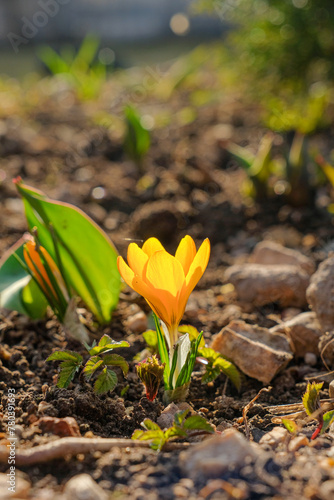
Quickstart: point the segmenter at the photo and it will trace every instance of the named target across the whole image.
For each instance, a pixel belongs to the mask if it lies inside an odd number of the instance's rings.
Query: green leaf
[[[161,430],[160,426],[151,420],[152,419],[147,418],[140,424],[147,430],[152,430],[156,431],[157,430],[161,431]]]
[[[81,355],[73,351],[65,350],[61,351],[56,351],[51,354],[47,359],[46,361],[57,360],[67,360],[72,361],[79,365],[81,364],[82,360],[83,359]]]
[[[291,434],[295,434],[298,430],[298,426],[295,421],[294,421],[290,419],[282,418],[282,422],[285,427]]]
[[[182,426],[190,410],[188,409],[185,410],[176,412],[174,416],[174,425],[178,426]]]
[[[189,417],[188,417],[183,424],[183,429],[188,430],[201,430],[209,433],[213,433],[215,432],[213,428],[207,421],[204,417],[202,417],[199,415],[193,415]]]
[[[137,111],[134,107],[128,105],[125,107],[124,112],[126,120],[126,124],[127,128],[124,140],[124,149],[129,156],[135,161],[140,162],[144,156],[147,152],[150,146],[150,135],[147,129],[143,127],[141,122],[141,118]]]
[[[165,389],[169,389],[169,380],[170,370],[169,357],[166,343],[165,338],[161,330],[160,322],[158,317],[153,312],[153,316],[156,328],[157,336],[158,348],[161,361],[162,364],[165,364],[165,368],[163,378],[164,376],[164,381]]]
[[[102,354],[117,348],[129,347],[131,345],[126,341],[115,341],[112,339],[107,335],[103,335],[98,344],[98,345],[95,346],[89,349],[89,354],[91,355]]]
[[[188,333],[190,341],[191,340],[192,341],[197,339],[201,332],[198,331],[194,326],[190,325],[182,325],[178,327],[178,331],[181,333]],[[204,347],[205,345],[205,341],[202,335],[199,345],[199,347]]]
[[[221,371],[219,367],[217,367],[213,368],[212,365],[208,364],[207,366],[206,364],[206,370],[201,379],[202,384],[207,384],[213,381],[220,375]]]
[[[203,347],[205,348],[200,348],[198,354],[202,357],[209,361],[211,363],[213,363],[220,355],[221,354],[211,348]]]
[[[187,433],[182,428],[177,426],[177,427],[174,426],[164,431],[165,440],[166,442],[173,437],[177,437],[186,438],[188,437]]]
[[[108,354],[110,355],[106,355],[103,359],[104,364],[112,366],[119,366],[122,370],[124,375],[126,376],[129,370],[129,366],[124,357],[117,354]]]
[[[94,391],[98,394],[103,394],[114,389],[117,384],[118,381],[117,376],[115,372],[106,368],[104,368],[101,374],[98,376],[94,385]]]
[[[232,363],[221,356],[213,363],[213,368],[218,367],[231,381],[235,386],[238,391],[240,391],[241,385],[241,377],[240,373],[233,363]]]
[[[133,440],[139,439],[137,440],[141,439],[141,438],[145,432],[144,430],[138,429],[134,431],[131,437],[131,439],[135,439]]]
[[[132,435],[132,439],[136,439],[146,441],[151,441],[150,446],[153,449],[160,451],[163,446],[166,442],[164,433],[160,428],[156,430],[150,430],[146,431],[136,430]]]
[[[323,385],[323,382],[320,383],[312,382],[312,384],[308,382],[307,388],[305,393],[302,398],[303,404],[307,414],[310,416],[320,408],[320,397],[319,393]]]
[[[320,434],[323,434],[329,427],[334,421],[334,410],[333,410],[326,412],[323,416],[323,425],[321,429]]]
[[[103,364],[103,360],[98,356],[94,356],[89,359],[85,365],[83,372],[84,376],[88,379],[92,376],[97,369]]]
[[[212,381],[218,376],[220,372],[223,372],[226,376],[230,378],[231,382],[234,384],[238,391],[240,391],[242,379],[240,373],[233,363],[227,360],[219,353],[213,349],[209,348],[200,348],[198,352],[199,356],[203,357],[208,361],[208,365],[206,365],[206,371],[202,378],[202,383],[207,383]]]
[[[147,330],[147,331],[143,333],[143,337],[147,345],[153,353],[158,352],[158,344],[157,335],[156,331],[152,330]]]
[[[201,332],[197,338],[191,342],[191,349],[183,366],[176,381],[175,388],[181,387],[189,382],[193,371],[197,356],[198,352],[198,348],[202,338],[203,332]]]
[[[67,388],[72,380],[73,380],[75,373],[79,370],[80,366],[76,362],[72,360],[67,360],[69,361],[63,361],[60,366],[60,373],[58,379],[57,386],[60,388]]]
[[[23,184],[17,180],[16,186],[23,199],[28,225],[30,230],[37,226],[39,241],[47,250],[57,263],[56,254],[50,230],[51,224],[58,243],[58,249],[66,276],[66,280],[87,305],[101,323],[106,323],[110,321],[112,311],[117,305],[120,289],[120,277],[117,267],[117,253],[112,243],[104,232],[84,212],[69,204],[51,200],[41,192]]]
[[[16,253],[20,259],[24,261],[23,256],[23,246],[27,238],[21,238],[16,244],[7,251],[0,261],[0,307],[16,311],[35,319],[44,318],[48,304],[43,294],[36,283],[20,264],[13,254]]]

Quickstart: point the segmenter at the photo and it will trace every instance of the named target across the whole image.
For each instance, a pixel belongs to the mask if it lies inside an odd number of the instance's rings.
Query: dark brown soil
[[[325,210],[315,207],[291,208],[279,200],[259,205],[246,203],[239,191],[245,175],[222,151],[212,137],[212,126],[221,123],[231,124],[235,141],[256,144],[262,132],[254,117],[256,111],[225,104],[199,108],[197,120],[182,127],[172,124],[153,133],[153,145],[144,163],[145,175],[149,181],[146,187],[136,166],[124,155],[121,143],[105,130],[92,124],[86,109],[78,103],[61,112],[51,103],[48,111],[36,108],[15,122],[10,116],[3,118],[0,139],[0,168],[1,226],[0,253],[9,248],[27,229],[21,204],[11,179],[20,175],[26,183],[43,190],[52,198],[69,201],[83,209],[104,228],[116,245],[120,254],[125,256],[129,240],[142,240],[155,235],[173,252],[182,235],[190,234],[198,243],[208,236],[212,244],[212,253],[207,271],[190,298],[183,321],[203,330],[207,341],[234,317],[268,327],[275,325],[286,312],[274,304],[260,308],[231,308],[237,301],[235,295],[222,293],[223,271],[231,264],[244,261],[257,242],[268,237],[320,260],[327,254],[324,248],[334,236],[333,222]],[[54,349],[75,349],[84,354],[80,345],[66,338],[59,325],[51,316],[43,321],[32,321],[4,310],[0,319],[0,417],[5,414],[8,387],[16,390],[16,421],[19,438],[18,447],[27,448],[56,439],[55,435],[43,432],[36,422],[42,417],[73,417],[78,424],[81,435],[130,438],[144,418],[157,419],[163,409],[161,389],[154,403],[147,401],[136,374],[133,357],[145,347],[142,336],[131,333],[125,322],[139,307],[148,313],[149,309],[143,300],[125,290],[110,325],[104,328],[92,327],[92,337],[97,338],[107,332],[113,339],[127,339],[132,347],[121,352],[130,364],[130,372],[126,379],[119,372],[119,383],[114,391],[105,396],[95,396],[90,385],[78,378],[66,389],[56,389],[57,363],[45,363],[46,359]],[[61,493],[67,480],[86,471],[114,498],[159,499],[194,498],[267,498],[330,499],[334,489],[334,468],[319,465],[333,445],[333,436],[328,434],[295,453],[264,451],[262,459],[237,471],[232,469],[220,477],[245,493],[243,497],[234,496],[223,488],[207,493],[204,479],[192,480],[179,468],[178,451],[157,453],[147,449],[114,449],[108,453],[92,453],[18,469],[31,481],[30,498],[37,498],[42,489]],[[244,406],[253,399],[262,387],[261,383],[245,377],[240,394],[221,376],[208,386],[201,384],[201,368],[198,364],[191,383],[189,403],[219,429],[232,425],[244,433],[244,427],[240,420]],[[311,371],[326,371],[321,362],[311,369],[301,360],[294,360],[272,383],[272,391],[263,394],[247,415],[252,437],[257,441],[274,426],[266,406],[300,402],[306,387],[306,377]],[[0,418],[0,441],[6,442],[6,422]],[[309,437],[316,426],[311,424],[302,431]],[[104,188],[102,198],[95,199],[96,187]],[[0,463],[0,472],[6,472],[9,466]],[[331,135],[327,132],[318,140],[324,142]],[[328,398],[327,385],[321,395]]]

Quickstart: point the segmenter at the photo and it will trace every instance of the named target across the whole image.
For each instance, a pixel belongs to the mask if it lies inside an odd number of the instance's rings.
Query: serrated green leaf
[[[185,410],[176,412],[174,416],[174,425],[178,426],[182,426],[182,425],[188,414],[190,410],[188,409]]]
[[[6,252],[0,261],[0,307],[16,311],[35,319],[44,318],[48,304],[43,294],[36,283],[20,264],[13,254],[16,253],[20,259],[24,261],[23,254],[23,246],[27,238],[21,238],[17,243]]]
[[[129,366],[124,357],[117,354],[108,354],[110,355],[106,355],[103,359],[104,364],[108,365],[109,366],[119,366],[122,370],[124,375],[126,376],[129,370]]]
[[[100,375],[97,378],[94,385],[94,391],[98,394],[103,394],[114,389],[117,384],[118,381],[116,373],[111,370],[104,368]]]
[[[72,360],[67,360],[69,361],[63,361],[60,366],[60,371],[58,379],[57,386],[60,388],[67,388],[74,377],[76,372],[78,371],[80,367],[77,363]]]
[[[103,360],[98,356],[94,356],[88,360],[83,370],[83,374],[88,380],[98,368],[103,364]]]
[[[145,432],[144,430],[138,429],[134,431],[131,437],[131,439],[135,440],[137,439],[139,440]]]
[[[320,398],[319,393],[323,385],[323,382],[319,383],[312,382],[312,384],[308,383],[306,391],[302,398],[303,404],[307,414],[310,416],[311,415],[320,408]]]
[[[101,323],[106,323],[110,321],[112,311],[117,305],[120,289],[120,277],[117,267],[117,253],[112,243],[104,232],[85,214],[77,208],[69,204],[52,200],[46,197],[43,193],[17,181],[16,185],[20,194],[23,198],[26,215],[30,231],[37,226],[39,240],[57,263],[57,259],[50,230],[51,223],[57,239],[59,252],[67,280],[75,291],[87,305]]]
[[[213,428],[207,421],[204,417],[202,417],[199,415],[193,415],[189,417],[188,417],[183,424],[183,429],[188,430],[201,430],[209,433],[213,433],[215,432]]]
[[[295,434],[298,430],[298,426],[295,421],[294,421],[290,419],[282,418],[282,423],[285,427],[291,434]]]
[[[174,426],[164,431],[165,440],[166,442],[173,437],[177,437],[186,438],[188,437],[186,431],[181,428],[182,427],[176,427]]]
[[[208,360],[208,362],[213,363],[220,355],[221,354],[211,348],[203,347],[205,348],[200,347],[198,351],[198,355]]]
[[[80,365],[83,359],[81,355],[75,352],[75,351],[64,350],[62,351],[56,351],[51,354],[47,359],[46,361],[57,360],[67,360],[72,361],[78,365]]]
[[[90,349],[89,352],[90,355],[93,355],[105,353],[114,349],[119,348],[129,347],[130,344],[126,341],[115,341],[108,336],[109,335],[104,335],[100,340],[98,344]]]
[[[334,410],[333,410],[326,412],[323,416],[323,424],[320,434],[323,434],[330,426],[334,421]]]
[[[140,424],[147,430],[161,431],[161,429],[159,425],[151,420],[152,419],[147,418]]]
[[[207,364],[205,373],[203,375],[201,380],[202,384],[207,384],[213,381],[220,375],[221,371],[219,367],[213,368],[212,369],[212,365],[208,365]]]
[[[231,381],[237,389],[239,391],[240,391],[242,379],[240,373],[233,363],[227,360],[218,352],[213,349],[209,348],[200,348],[198,351],[198,355],[208,360],[208,365],[206,365],[206,371],[202,378],[202,383],[207,383],[212,381],[218,376],[220,372],[224,373]]]

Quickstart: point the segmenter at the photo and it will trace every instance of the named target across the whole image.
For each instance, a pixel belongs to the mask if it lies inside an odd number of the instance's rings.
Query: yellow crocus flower
[[[131,243],[128,248],[127,256],[128,266],[122,257],[118,257],[117,263],[120,274],[126,283],[137,292],[143,296],[157,316],[164,322],[167,327],[169,335],[168,343],[171,351],[178,338],[178,327],[185,310],[186,304],[191,293],[203,274],[207,266],[210,254],[210,240],[205,239],[197,252],[193,239],[187,235],[181,241],[174,256],[167,252],[157,238],[149,238],[140,249],[136,243]]]
[[[47,297],[52,293],[53,296],[58,302],[59,298],[49,278],[48,274],[42,261],[39,253],[36,248],[36,243],[32,240],[26,242],[23,249],[23,257],[27,265]],[[66,300],[70,300],[69,299],[65,284],[60,272],[56,264],[53,259],[44,247],[40,246],[39,248],[58,284],[58,285]]]

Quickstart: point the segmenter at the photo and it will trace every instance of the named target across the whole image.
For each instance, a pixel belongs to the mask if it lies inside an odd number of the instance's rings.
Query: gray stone
[[[255,306],[261,306],[273,302],[277,302],[283,307],[293,306],[298,307],[302,307],[306,305],[306,290],[309,284],[309,275],[297,266],[287,265],[270,265],[265,266],[261,264],[244,264],[242,265],[235,265],[228,268],[224,275],[224,279],[234,285],[240,301],[252,304]]]
[[[296,357],[304,357],[306,353],[313,353],[318,356],[319,354],[318,344],[322,333],[320,325],[316,315],[314,312],[304,312],[287,321],[275,326],[270,329],[271,332],[276,332],[285,333],[290,340],[292,349]]]
[[[185,451],[180,454],[180,466],[186,474],[195,479],[202,478],[218,477],[229,469],[237,470],[248,462],[254,462],[259,455],[264,453],[257,444],[247,441],[245,437],[239,432],[234,429],[228,429],[221,434],[207,439]]]
[[[236,364],[245,374],[262,382],[267,384],[273,379],[276,374],[286,366],[293,357],[288,340],[286,336],[278,333],[271,333],[268,329],[259,327],[256,325],[250,325],[240,321],[233,321],[214,336],[211,347]]]
[[[322,331],[326,332],[334,329],[334,257],[332,256],[327,259],[320,264],[318,269],[311,278],[309,288],[308,286],[306,294],[309,305],[316,314],[321,327]]]
[[[293,265],[301,268],[310,275],[314,273],[315,269],[315,265],[312,260],[304,255],[299,251],[287,248],[280,244],[266,240],[257,244],[249,260],[250,262],[265,265]]]
[[[108,500],[108,495],[92,478],[89,474],[80,474],[71,478],[66,484],[64,489],[64,493],[67,500]]]

